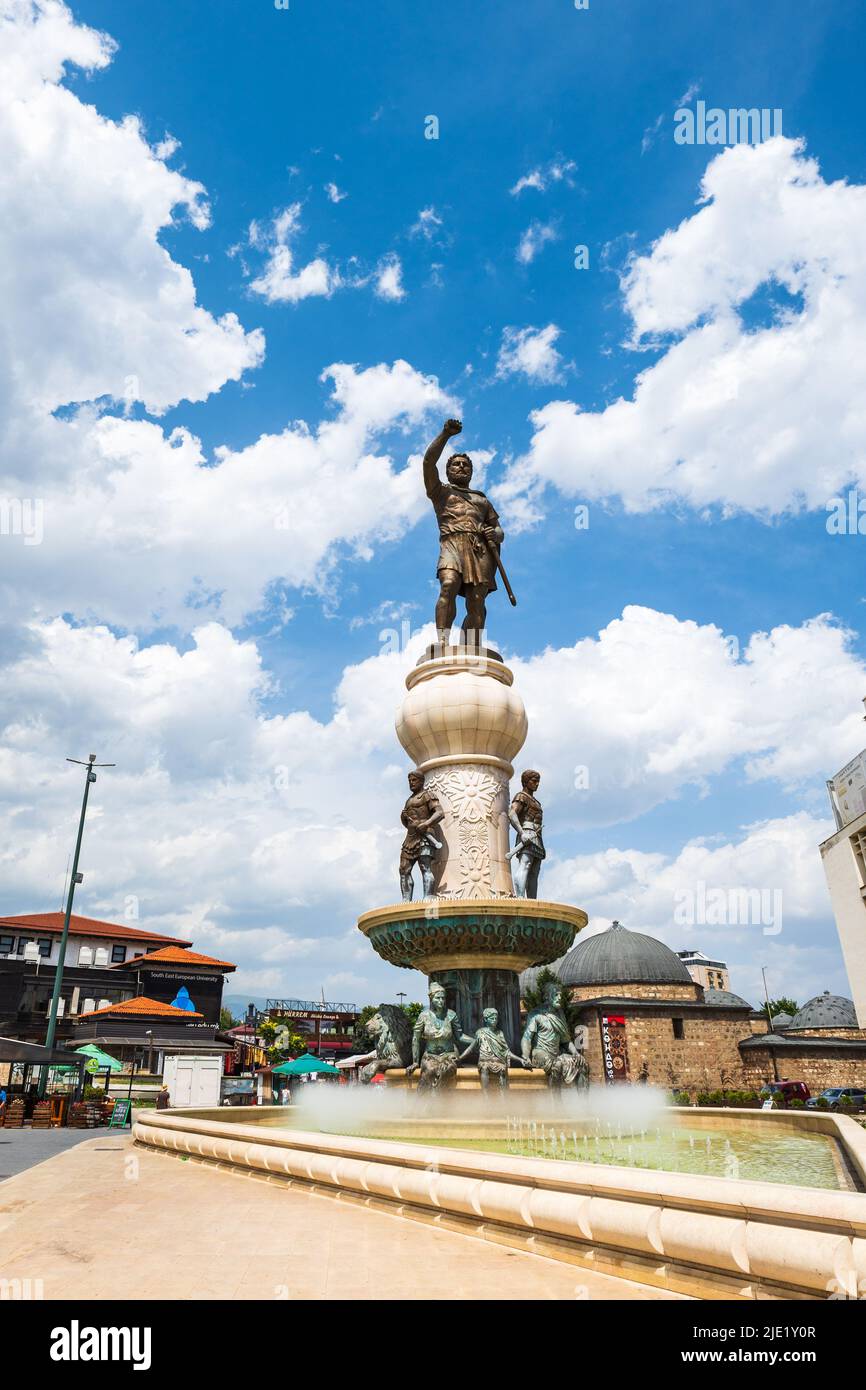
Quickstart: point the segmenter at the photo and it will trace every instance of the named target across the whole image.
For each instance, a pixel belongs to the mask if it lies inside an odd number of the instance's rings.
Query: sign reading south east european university
[[[222,975],[198,973],[189,970],[175,971],[164,969],[148,969],[146,994],[152,998],[167,1004],[173,1003],[181,987],[186,987],[195,1010],[202,1015],[205,1024],[218,1024],[223,985]]]

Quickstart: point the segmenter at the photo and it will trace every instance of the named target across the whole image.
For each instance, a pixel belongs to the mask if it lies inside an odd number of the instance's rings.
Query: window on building
[[[17,945],[17,955],[24,955],[26,947],[31,939],[24,937],[19,937]]]
[[[684,1020],[681,1018],[673,1018],[672,1021],[673,1035],[676,1040],[684,1040]]]
[[[93,950],[90,946],[82,945],[79,950],[78,963],[79,966],[91,966],[93,963]]]
[[[109,962],[109,955],[107,947],[98,947],[95,952],[95,964],[97,967],[102,966],[106,966]]]
[[[50,938],[39,938],[38,943],[40,957],[47,958],[51,955],[52,942]]]
[[[14,952],[15,943],[15,939],[13,935],[8,935],[4,934],[0,936],[0,954],[10,954]]]
[[[122,945],[113,945],[111,951],[111,960],[113,964],[126,962],[126,947]]]

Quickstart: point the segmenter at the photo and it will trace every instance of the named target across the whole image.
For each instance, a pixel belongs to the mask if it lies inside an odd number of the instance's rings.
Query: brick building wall
[[[703,998],[703,989],[694,983],[658,984],[618,984],[606,991],[602,985],[569,986],[569,990],[572,1000],[576,1002],[596,999],[603,993],[615,994],[618,999],[636,999],[652,1001],[678,1001],[701,1002]]]
[[[829,1043],[822,1049],[797,1049],[795,1043],[778,1048],[775,1053],[779,1079],[804,1080],[814,1096],[830,1086],[866,1086],[866,1041],[862,1049],[834,1048]],[[772,1054],[770,1048],[757,1047],[744,1050],[743,1057],[748,1087],[757,1089],[766,1081],[774,1079]]]
[[[749,1033],[748,1017],[744,1012],[711,1007],[702,1010],[692,1009],[677,1013],[674,1001],[667,1000],[665,1009],[636,1009],[624,997],[601,1007],[587,1007],[582,1011],[580,1021],[587,1026],[587,1059],[592,1083],[601,1083],[605,1080],[601,1030],[602,1015],[622,1016],[625,1020],[625,1033],[628,1056],[628,1079],[635,1083],[644,1073],[647,1083],[661,1087],[693,1090],[743,1087],[746,1083],[743,1062],[738,1045]]]

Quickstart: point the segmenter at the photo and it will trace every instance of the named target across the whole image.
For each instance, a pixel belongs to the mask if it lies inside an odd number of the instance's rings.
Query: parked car
[[[827,1103],[827,1108],[834,1110],[845,1108],[841,1104],[842,1098],[846,1097],[852,1104],[852,1108],[862,1107],[866,1101],[866,1090],[854,1087],[832,1087],[824,1090],[820,1096],[810,1098],[807,1102],[807,1108],[814,1109],[819,1108],[819,1100],[824,1099]]]
[[[794,1099],[809,1104],[810,1092],[805,1082],[785,1079],[777,1082],[768,1083],[761,1089],[761,1097],[766,1098],[772,1098],[773,1102],[781,1107],[788,1107]]]

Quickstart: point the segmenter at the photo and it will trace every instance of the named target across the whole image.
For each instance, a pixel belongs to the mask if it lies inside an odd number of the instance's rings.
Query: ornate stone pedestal
[[[358,924],[380,956],[396,965],[420,970],[445,986],[448,1007],[454,1010],[468,1035],[481,1026],[483,1008],[496,1007],[512,1050],[519,1050],[519,973],[530,965],[545,964],[565,954],[588,918],[580,909],[552,902],[514,898],[510,867],[508,814],[513,763],[527,736],[527,718],[511,672],[495,651],[440,646],[430,648],[406,678],[407,694],[396,717],[397,738],[446,812],[435,833],[445,842],[442,853],[433,861],[435,896],[428,901],[406,902],[364,913]]]
[[[396,731],[403,748],[425,777],[425,785],[438,797],[446,813],[440,827],[445,839],[445,852],[434,864],[438,898],[486,898],[512,895],[513,888],[508,858],[509,842],[507,818],[512,761],[522,747],[527,733],[527,720],[522,700],[513,687],[513,674],[496,652],[485,649],[476,652],[458,647],[432,647],[406,679],[407,694],[397,716]]]

